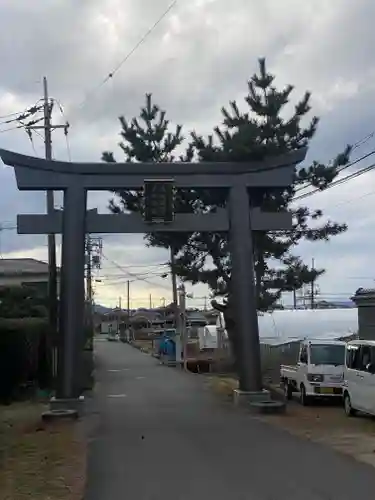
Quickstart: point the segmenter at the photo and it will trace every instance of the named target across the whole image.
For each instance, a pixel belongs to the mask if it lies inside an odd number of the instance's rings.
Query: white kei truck
[[[291,399],[294,393],[298,393],[301,404],[306,406],[314,399],[331,397],[336,398],[342,398],[343,390],[345,358],[345,349],[346,343],[342,341],[333,341],[305,339],[301,341],[297,365],[281,365],[280,372],[280,378],[286,399]]]

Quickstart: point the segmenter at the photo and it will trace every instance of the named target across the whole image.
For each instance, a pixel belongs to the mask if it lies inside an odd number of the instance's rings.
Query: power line
[[[137,273],[133,273],[136,277],[143,276],[163,276],[169,274],[169,271],[165,270],[156,270],[152,271],[148,271]],[[123,278],[125,274],[121,273],[123,274],[101,274],[100,277],[104,279],[116,279]],[[121,269],[125,269],[127,268],[123,268]]]
[[[137,279],[141,281],[143,281],[155,287],[163,288],[169,291],[170,291],[170,288],[165,285],[157,284],[148,280],[147,278],[140,277],[136,274],[126,270],[126,269],[121,266],[114,261],[110,259],[103,254],[102,253],[103,258],[108,261],[110,262],[116,267],[122,271],[127,275]]]
[[[366,159],[374,154],[375,154],[375,150],[373,150],[361,157],[345,165],[338,170],[338,174],[345,170],[349,168]],[[294,193],[297,193],[310,187],[312,187],[311,183],[308,185],[302,186],[296,189]],[[317,191],[323,191],[322,189],[316,188]],[[293,199],[299,199],[297,198],[299,197],[295,198]]]
[[[28,128],[37,123],[43,118],[29,121],[31,122],[25,123],[24,124],[24,120],[30,118],[43,109],[43,106],[38,106],[38,102],[32,106],[25,109],[24,111],[13,114],[18,116],[16,118],[0,123],[0,125],[13,123],[17,122],[21,125],[9,127],[5,129],[0,130],[0,133],[4,133],[15,130],[20,129],[25,129],[27,133]],[[30,135],[28,133],[29,137],[30,139]]]
[[[329,189],[345,183],[351,180],[371,171],[375,169],[375,163],[371,165],[362,169],[362,170],[355,172],[343,178],[336,181],[334,181],[324,189],[323,190],[318,188],[314,189],[314,190],[304,194],[298,196],[293,198],[292,202],[306,198],[314,194],[327,191]]]
[[[375,136],[375,131],[372,131],[360,139],[352,146],[351,151],[352,152],[362,146]],[[352,166],[375,153],[375,151],[373,151],[368,154],[367,154],[356,160],[345,165],[338,169],[338,173],[340,173],[344,170],[351,167]],[[299,187],[295,191],[295,193],[308,188],[311,184],[310,184]]]
[[[57,104],[61,114],[66,123],[64,130],[64,133],[66,145],[68,160],[70,162],[72,161],[71,150],[69,136],[69,129],[70,125],[66,117],[63,106],[59,100],[55,98],[51,98],[53,99],[51,100]]]
[[[94,88],[88,92],[82,101],[77,107],[79,108],[83,107],[94,93],[96,92],[110,80],[115,76],[115,75],[129,59],[136,51],[146,40],[158,26],[174,7],[177,4],[178,0],[173,0],[166,9],[160,16],[156,21],[146,32],[132,48],[115,67],[112,71],[108,73],[106,77]]]
[[[124,269],[143,268],[150,269],[169,266],[167,263],[162,263],[160,264],[139,265],[130,265],[122,266],[123,270]],[[117,266],[106,266],[106,269],[110,269]]]
[[[341,202],[337,204],[326,207],[325,210],[328,209],[334,208],[348,204],[349,204],[355,201],[358,201],[367,197],[375,194],[375,191],[371,191],[371,192],[366,193],[357,197],[344,201]]]
[[[38,106],[38,102],[34,105],[29,107],[24,110],[17,113],[14,113],[15,118],[13,118],[0,122],[0,125],[8,124],[27,119],[29,117],[34,115],[39,111],[43,109],[43,107],[42,106]],[[3,118],[1,117],[0,117],[1,120]]]
[[[9,132],[10,131],[19,129],[24,128],[21,124],[20,126],[12,127],[10,127],[6,129],[0,130],[0,134],[1,133]]]
[[[5,115],[0,116],[0,120],[1,120],[14,116],[21,114],[23,112],[12,112],[14,113],[10,113]]]
[[[372,131],[361,139],[356,142],[353,146],[352,150],[354,150],[362,146],[375,136],[375,131]]]
[[[98,275],[96,279],[107,282],[106,283],[106,284],[110,284],[114,286],[123,282],[127,280],[127,277],[124,277],[124,275]],[[134,278],[134,280],[138,279],[142,279],[150,277],[156,277],[165,278],[170,274],[169,272],[163,273],[161,275],[160,271],[159,273],[152,273],[136,274],[137,278]]]

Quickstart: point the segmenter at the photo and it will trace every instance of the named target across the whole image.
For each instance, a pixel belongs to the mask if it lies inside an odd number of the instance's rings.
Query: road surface
[[[97,383],[94,405],[97,423],[89,449],[88,482],[85,500],[319,500],[373,500],[375,496],[375,470],[320,445],[305,441],[253,418],[247,414],[217,401],[204,386],[202,378],[160,365],[156,360],[121,342],[96,342],[97,368]]]

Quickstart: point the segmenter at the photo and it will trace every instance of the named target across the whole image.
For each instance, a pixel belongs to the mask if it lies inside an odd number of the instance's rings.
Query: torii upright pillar
[[[82,353],[84,345],[84,329],[85,297],[84,277],[85,261],[86,209],[87,194],[85,188],[78,181],[67,188],[64,193],[63,227],[62,234],[62,261],[61,284],[61,296],[59,322],[59,329],[61,333],[59,337],[58,362],[58,374],[56,400],[77,399],[81,394],[81,379]]]
[[[240,349],[238,349],[239,363],[241,369],[239,390],[249,393],[259,392],[262,387],[259,336],[254,275],[253,238],[252,239],[251,217],[243,217],[249,210],[249,199],[247,186],[239,176],[229,192],[229,223],[232,273],[231,277],[233,288],[236,292],[236,298],[233,302],[237,319],[236,324],[236,334],[239,338]]]

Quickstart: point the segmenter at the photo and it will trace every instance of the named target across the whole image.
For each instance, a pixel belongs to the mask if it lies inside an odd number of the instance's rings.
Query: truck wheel
[[[308,406],[310,403],[310,399],[306,394],[306,390],[304,385],[302,384],[301,383],[300,390],[300,401],[303,406]]]
[[[284,382],[284,395],[286,400],[291,400],[293,392],[291,384],[289,383],[287,379]]]
[[[353,416],[355,416],[356,412],[353,408],[351,404],[351,400],[348,392],[346,392],[344,396],[344,408],[345,412],[348,417]]]

